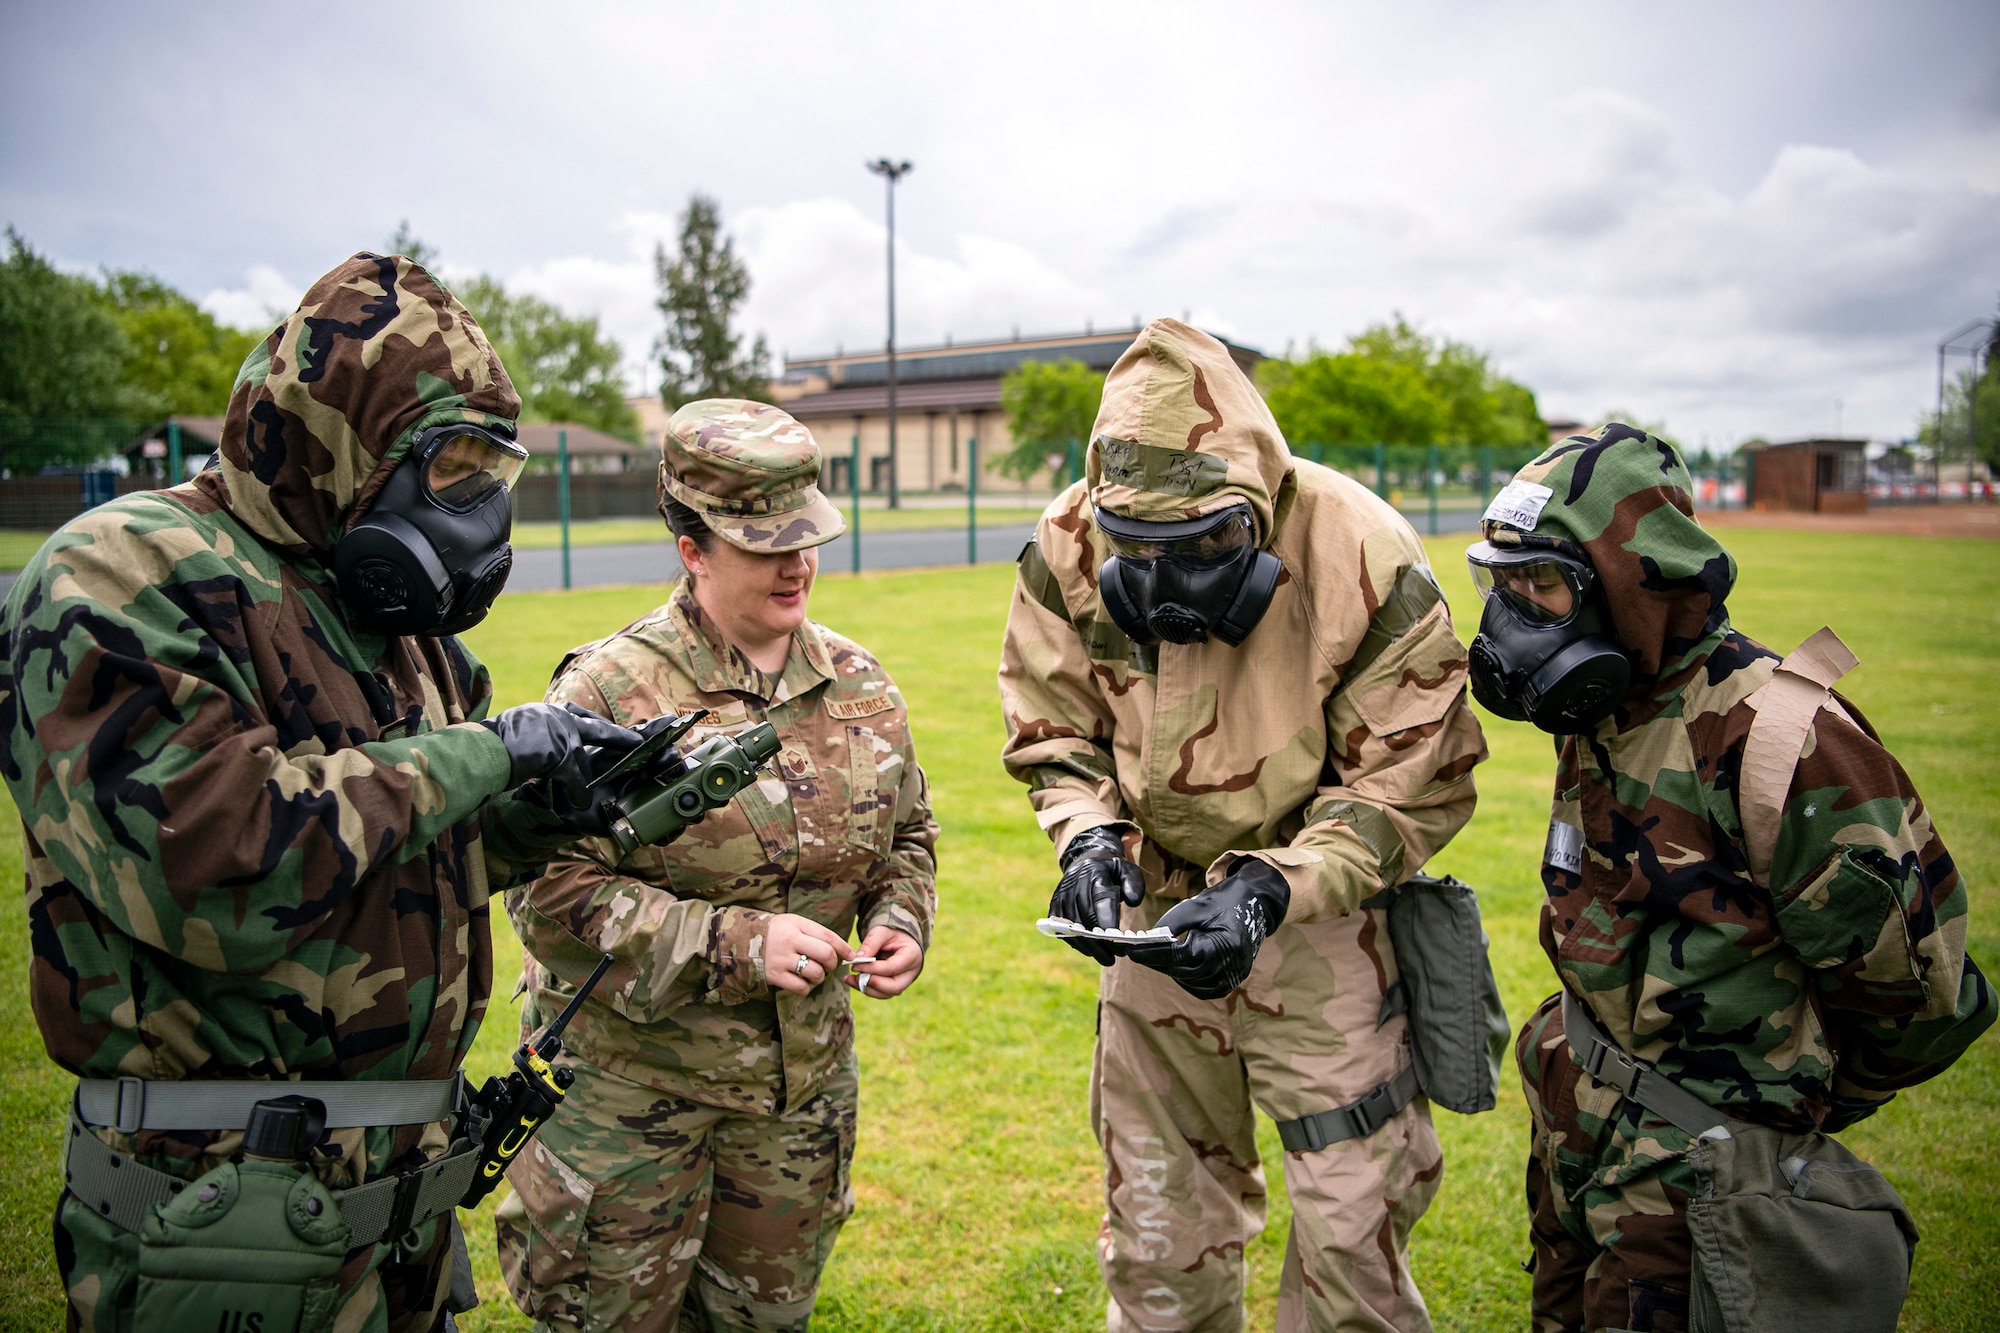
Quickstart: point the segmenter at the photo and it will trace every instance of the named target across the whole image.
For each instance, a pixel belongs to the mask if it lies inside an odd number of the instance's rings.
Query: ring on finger
[[[810,960],[806,955],[801,954],[797,960],[794,970],[797,975],[803,977],[806,969]]]

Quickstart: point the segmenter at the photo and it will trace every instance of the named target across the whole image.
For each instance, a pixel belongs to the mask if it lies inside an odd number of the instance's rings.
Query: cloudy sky
[[[861,164],[887,153],[916,163],[898,191],[901,342],[1063,331],[1173,313],[1270,352],[1341,339],[1392,312],[1483,348],[1538,393],[1545,415],[1595,419],[1614,409],[1669,426],[1690,444],[1830,432],[1901,437],[1934,393],[1937,338],[2000,299],[2000,4],[1970,3],[1691,3],[1117,4],[529,4],[163,5],[0,0],[0,217],[64,265],[149,268],[237,323],[259,324],[349,251],[381,245],[405,217],[453,275],[481,271],[599,317],[628,350],[634,379],[656,333],[650,255],[693,190],[714,195],[754,277],[745,324],[796,355],[879,343],[884,331],[882,185]]]

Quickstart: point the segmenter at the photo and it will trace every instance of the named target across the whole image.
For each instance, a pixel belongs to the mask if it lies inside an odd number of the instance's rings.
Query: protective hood
[[[291,553],[327,552],[345,527],[364,512],[420,429],[459,420],[491,427],[507,426],[519,416],[520,400],[498,358],[472,316],[428,271],[408,258],[362,252],[315,282],[293,313],[253,350],[239,370],[219,444],[220,468],[202,474],[197,483],[270,545]]]
[[[1522,468],[1489,508],[1482,529],[1495,546],[1567,546],[1581,551],[1593,565],[1616,639],[1632,658],[1633,682],[1618,716],[1621,729],[1654,715],[1688,678],[1728,623],[1724,603],[1737,573],[1732,557],[1693,517],[1690,474],[1673,446],[1632,427],[1613,422],[1595,437],[1573,436],[1553,446]]]
[[[1087,454],[1086,475],[1092,504],[1126,517],[1152,522],[1189,520],[1247,500],[1255,514],[1260,544],[1268,548],[1289,498],[1294,460],[1264,400],[1219,341],[1177,320],[1159,319],[1148,325],[1110,370]]]

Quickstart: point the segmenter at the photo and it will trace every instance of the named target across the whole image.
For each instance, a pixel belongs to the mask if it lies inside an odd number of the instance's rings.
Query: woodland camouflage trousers
[[[1533,1327],[1536,1333],[1576,1333],[1627,1329],[1642,1333],[1681,1333],[1686,1329],[1692,1250],[1685,1209],[1697,1182],[1685,1156],[1692,1144],[1687,1134],[1655,1118],[1586,1075],[1567,1045],[1559,994],[1545,1001],[1517,1036],[1516,1055],[1533,1121],[1526,1187],[1530,1215]]]
[[[1265,942],[1247,984],[1220,1001],[1197,1001],[1160,974],[1123,959],[1103,974],[1092,1088],[1093,1121],[1105,1157],[1107,1210],[1099,1242],[1100,1266],[1110,1291],[1108,1329],[1222,1333],[1244,1327],[1245,1245],[1264,1226],[1265,1194],[1252,1105],[1283,1121],[1353,1102],[1396,1075],[1410,1060],[1404,1017],[1377,1026],[1385,986],[1394,976],[1378,914],[1364,911],[1334,921],[1283,926]],[[1369,1137],[1283,1157],[1294,1214],[1280,1280],[1278,1330],[1428,1330],[1432,1325],[1407,1263],[1407,1236],[1438,1188],[1443,1159],[1424,1099],[1418,1098]],[[1170,904],[1152,897],[1124,914],[1127,927],[1147,926]]]
[[[822,1269],[853,1206],[849,1177],[858,1091],[856,1060],[850,1048],[820,1094],[798,1109],[770,1116],[732,1112],[684,1100],[581,1063],[564,1105],[508,1170],[515,1193],[496,1212],[501,1266],[516,1302],[541,1328],[663,1333],[679,1330],[781,1333],[807,1329]]]

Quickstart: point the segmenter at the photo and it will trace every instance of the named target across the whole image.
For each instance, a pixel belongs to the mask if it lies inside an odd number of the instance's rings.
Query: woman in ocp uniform
[[[657,611],[566,658],[548,695],[627,724],[703,708],[713,714],[684,744],[772,722],[783,746],[763,777],[670,844],[623,855],[606,839],[509,897],[508,910],[528,950],[524,1030],[540,1029],[604,951],[617,958],[564,1037],[576,1080],[563,1107],[508,1173],[515,1192],[497,1214],[501,1262],[517,1304],[544,1325],[623,1330],[805,1328],[835,1235],[853,1207],[848,1183],[858,1086],[849,991],[880,1000],[900,995],[919,975],[935,909],[933,846],[937,835],[899,692],[868,652],[807,618],[818,547],[845,529],[839,513],[818,491],[819,452],[807,429],[778,408],[739,400],[703,400],[677,410],[663,439],[659,502],[689,575]]]

